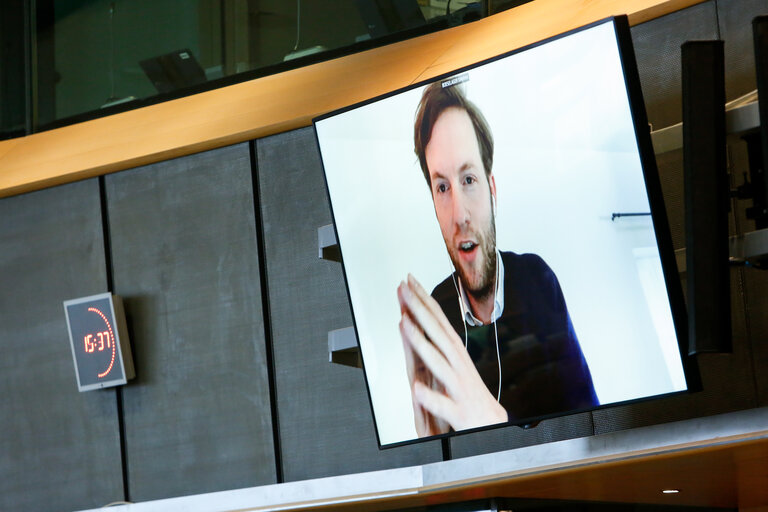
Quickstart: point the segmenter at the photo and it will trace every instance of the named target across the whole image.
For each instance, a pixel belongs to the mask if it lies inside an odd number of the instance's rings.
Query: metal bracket
[[[726,104],[726,133],[733,135],[742,135],[760,128],[760,121],[756,91],[743,96]],[[730,260],[735,263],[749,263],[758,265],[768,259],[768,228],[758,230],[729,238],[729,250]],[[682,122],[662,129],[651,132],[655,154],[661,154],[682,148]],[[686,248],[675,250],[676,261],[680,273],[686,273]]]
[[[341,258],[340,249],[336,237],[334,227],[332,224],[322,226],[317,229],[318,237],[318,258],[332,261],[341,262]]]
[[[735,263],[746,263],[758,266],[768,259],[768,228],[734,236],[729,238],[729,256],[731,261]],[[686,272],[686,248],[675,250],[675,255],[678,269],[681,274]]]
[[[356,335],[353,327],[347,327],[328,332],[328,342],[329,362],[353,367],[362,368],[362,363],[358,346]]]
[[[756,94],[743,97],[726,104],[726,133],[738,135],[759,128],[760,122]],[[683,137],[682,122],[677,124],[660,129],[651,132],[654,151],[657,155],[683,148]]]
[[[729,248],[730,256],[732,260],[741,261],[758,264],[768,259],[768,228],[762,229],[736,236],[730,238]]]
[[[348,327],[328,332],[328,344],[329,362],[353,367],[362,368],[362,363],[355,332],[353,327]],[[318,228],[318,258],[341,263],[341,256],[333,224],[328,224]]]

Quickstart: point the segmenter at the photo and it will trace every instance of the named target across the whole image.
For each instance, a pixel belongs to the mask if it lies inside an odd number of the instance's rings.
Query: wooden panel
[[[583,24],[615,14],[628,14],[633,24],[698,3],[702,0],[537,0],[530,3],[469,24],[391,45],[267,77],[111,116],[24,137],[0,142],[0,196],[6,196],[164,160],[309,125],[312,117],[396,89],[449,70],[537,41]]]

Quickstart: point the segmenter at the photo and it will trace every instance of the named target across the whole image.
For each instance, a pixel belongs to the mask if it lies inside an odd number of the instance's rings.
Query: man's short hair
[[[414,128],[414,150],[419,160],[422,171],[428,184],[431,189],[431,182],[426,160],[426,148],[431,138],[433,126],[439,117],[446,109],[454,107],[464,110],[468,115],[472,123],[476,136],[481,158],[487,179],[491,172],[493,160],[493,139],[491,131],[484,117],[477,107],[465,97],[458,85],[443,87],[443,81],[437,81],[425,88],[416,113]]]

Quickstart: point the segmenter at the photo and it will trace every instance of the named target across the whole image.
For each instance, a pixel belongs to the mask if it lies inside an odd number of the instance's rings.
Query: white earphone
[[[494,316],[496,300],[496,296],[498,292],[498,284],[500,271],[499,264],[498,251],[495,251],[496,265],[496,271],[494,287],[494,307],[491,314],[495,337],[496,351],[497,355],[498,371],[499,378],[498,379],[497,402],[500,402],[501,384],[502,377],[501,370],[500,352],[498,338],[498,334],[496,324],[496,319]],[[468,346],[468,333],[464,303],[455,276],[455,268],[448,254],[450,266],[452,270],[451,275],[457,295],[461,317],[461,321],[464,328],[464,332],[465,350]],[[494,213],[495,215],[495,199],[493,202]]]

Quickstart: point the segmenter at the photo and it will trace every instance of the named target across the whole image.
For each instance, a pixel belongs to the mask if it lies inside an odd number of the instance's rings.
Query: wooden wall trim
[[[627,14],[632,25],[699,3],[704,0],[537,0],[469,24],[294,70],[102,118],[10,140],[0,141],[0,198],[134,167],[270,135],[309,125],[315,116],[364,100],[540,40],[612,15]]]

